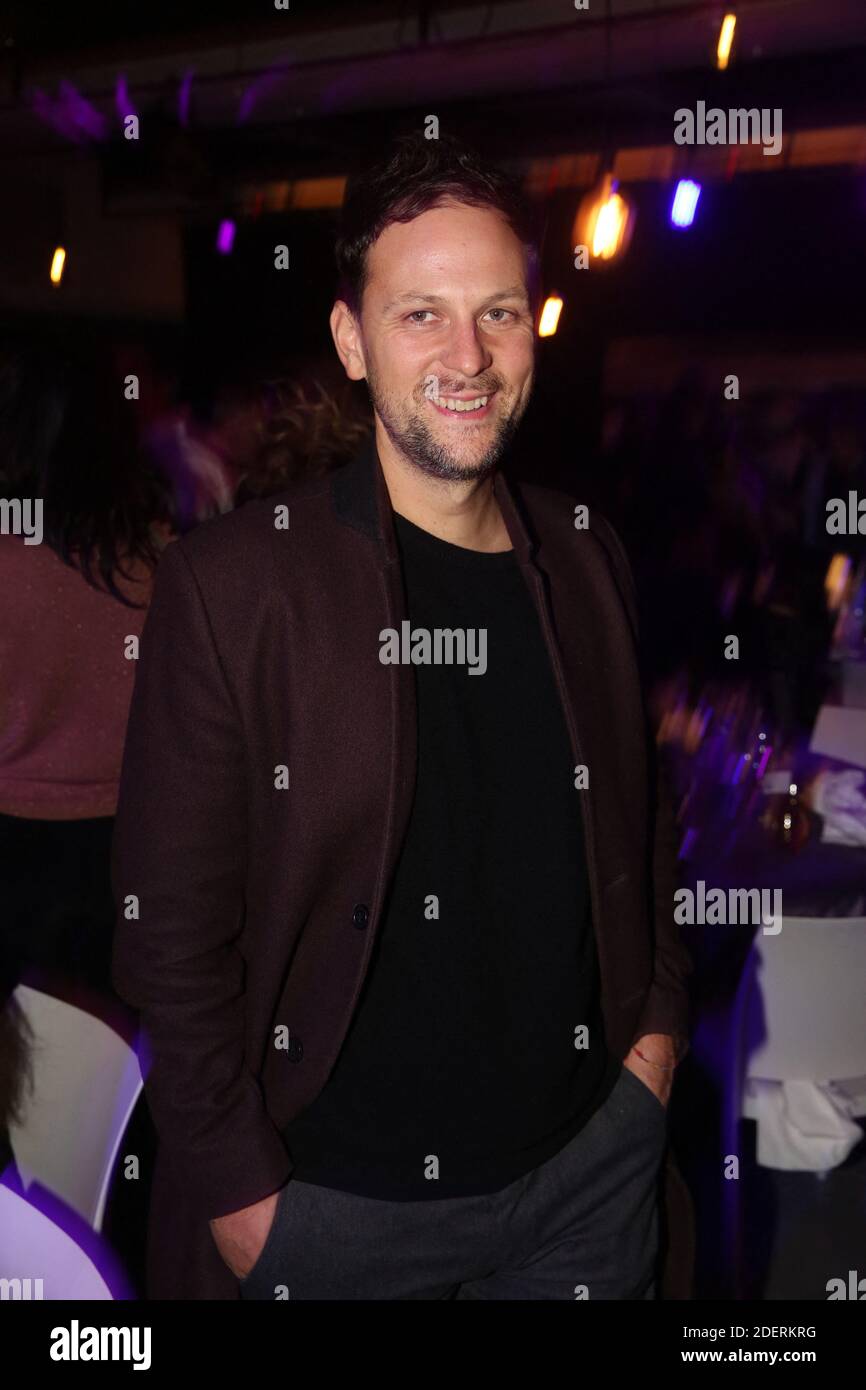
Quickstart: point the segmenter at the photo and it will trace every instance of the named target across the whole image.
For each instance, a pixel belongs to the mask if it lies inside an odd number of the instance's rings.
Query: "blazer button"
[[[302,1042],[297,1036],[290,1034],[288,1042],[287,1053],[288,1059],[293,1062],[298,1062],[302,1059],[304,1050]]]
[[[353,926],[361,931],[367,927],[369,919],[369,910],[367,906],[363,904],[358,904],[354,909],[352,917]]]

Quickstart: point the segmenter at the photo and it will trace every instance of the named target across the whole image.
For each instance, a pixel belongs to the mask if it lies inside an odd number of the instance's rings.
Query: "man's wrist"
[[[682,1040],[676,1035],[650,1033],[641,1035],[632,1043],[632,1049],[641,1060],[661,1071],[673,1072],[682,1056]]]

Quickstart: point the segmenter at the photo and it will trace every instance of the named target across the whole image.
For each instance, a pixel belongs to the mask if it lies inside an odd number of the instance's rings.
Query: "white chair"
[[[20,1121],[10,1125],[10,1143],[25,1187],[35,1180],[62,1199],[97,1232],[102,1228],[109,1185],[121,1141],[143,1084],[137,1058],[131,1048],[104,1022],[65,1002],[20,984],[14,995],[32,1031],[31,1063],[33,1087]]]
[[[757,932],[742,978],[735,1007],[734,1033],[736,1061],[731,1094],[735,1121],[741,1116],[764,1121],[779,1159],[768,1166],[823,1172],[843,1160],[860,1135],[850,1116],[866,1113],[866,920],[859,918],[825,919],[785,918],[778,936]],[[787,1124],[791,1137],[790,1152],[786,1154],[784,1132]]]
[[[43,1300],[111,1300],[113,1296],[107,1284],[93,1262],[68,1234],[19,1194],[0,1184],[0,1300],[38,1301]]]
[[[777,936],[758,931],[752,946],[756,970],[744,972],[745,993],[741,987],[740,1010],[746,1031],[746,1077],[781,1080],[807,1080],[821,1084],[866,1076],[866,918],[802,918],[786,917]]]

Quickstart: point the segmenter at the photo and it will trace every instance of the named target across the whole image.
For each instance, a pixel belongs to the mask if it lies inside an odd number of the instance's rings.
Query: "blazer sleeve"
[[[197,581],[181,540],[168,546],[160,560],[143,632],[125,745],[112,850],[112,885],[117,913],[112,976],[119,994],[140,1011],[146,1092],[165,1161],[201,1215],[212,1218],[244,1207],[282,1187],[293,1166],[281,1137],[267,1113],[258,1081],[245,1062],[244,962],[236,943],[243,924],[246,868],[245,762],[240,728]]]
[[[677,885],[677,831],[673,799],[658,756],[656,741],[645,715],[645,733],[648,769],[649,839],[652,857],[651,882],[653,931],[653,978],[631,1044],[648,1033],[668,1034],[674,1038],[679,1061],[689,1050],[690,1005],[686,980],[694,967],[674,918],[674,895]],[[628,615],[637,647],[639,643],[637,593],[632,571],[622,544],[612,526],[593,512],[592,529],[605,547]]]

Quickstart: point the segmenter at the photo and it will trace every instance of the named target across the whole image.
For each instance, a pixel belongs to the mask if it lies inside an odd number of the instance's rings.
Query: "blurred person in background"
[[[832,630],[823,588],[827,557],[807,546],[810,479],[814,477],[819,456],[804,394],[772,391],[757,400],[744,440],[744,457],[754,469],[760,492],[758,509],[762,556],[761,580],[749,610],[742,612],[737,630],[743,634],[744,669],[761,691],[761,699],[783,741],[810,730],[827,687],[824,666]]]
[[[57,978],[108,991],[113,910],[109,879],[109,853],[125,729],[135,670],[133,638],[140,637],[155,567],[170,533],[171,502],[164,485],[143,463],[137,449],[135,408],[104,354],[86,352],[73,358],[27,349],[9,354],[0,365],[0,498],[5,499],[4,519],[14,517],[15,502],[42,502],[42,540],[32,544],[8,522],[0,535],[0,895],[3,901],[0,948],[13,975]]]
[[[179,389],[180,399],[146,428],[143,441],[146,455],[165,483],[172,500],[172,522],[177,534],[185,534],[202,522],[234,509],[238,486],[257,458],[263,428],[265,402],[259,376],[255,371],[216,362],[212,354],[191,352],[191,366]]]
[[[866,539],[860,534],[850,534],[843,539],[827,532],[827,503],[835,498],[848,499],[849,491],[855,491],[860,499],[866,496],[866,397],[863,392],[837,390],[830,393],[821,403],[820,421],[816,423],[816,446],[810,457],[802,492],[804,538],[809,546],[819,552],[825,563],[834,552],[840,551],[859,556],[866,550]]]
[[[372,420],[353,407],[345,392],[334,391],[317,380],[305,381],[283,379],[268,381],[265,389],[266,413],[262,422],[259,442],[252,465],[240,484],[236,497],[236,504],[276,493],[303,477],[320,477],[352,459],[372,427]]]

